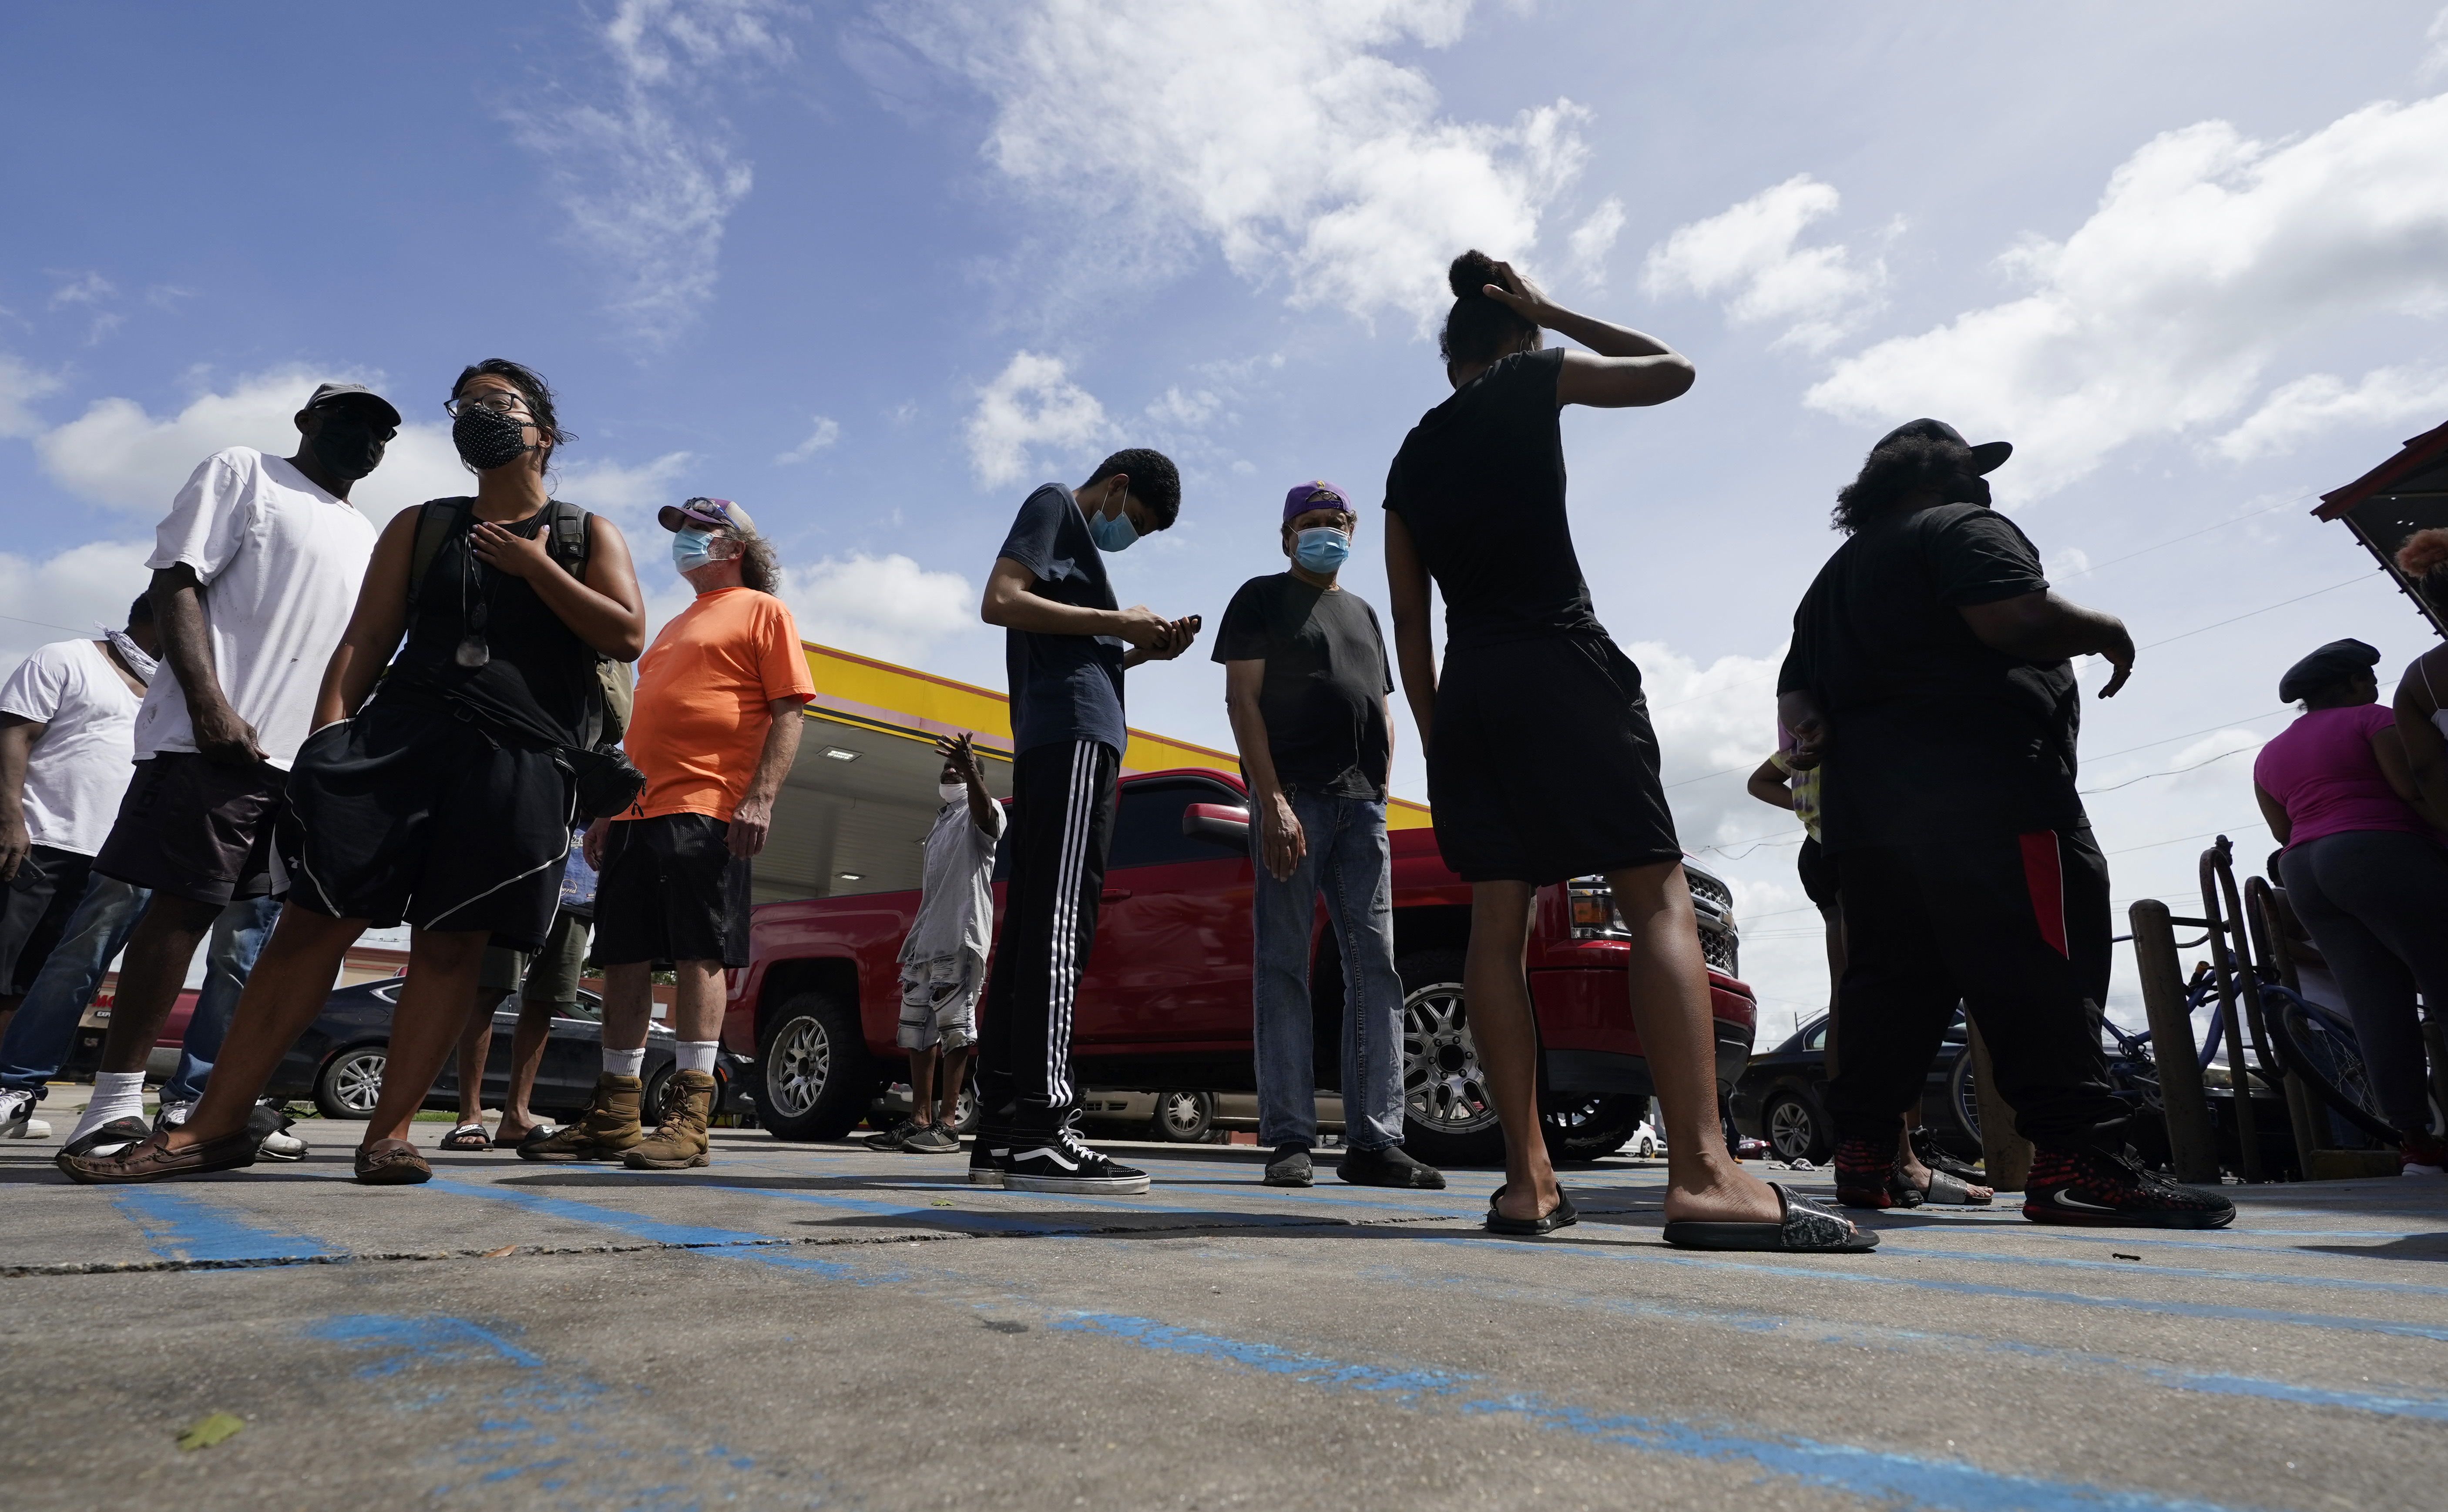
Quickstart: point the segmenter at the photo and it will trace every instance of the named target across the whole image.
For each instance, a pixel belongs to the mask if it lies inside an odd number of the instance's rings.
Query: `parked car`
[[[1825,1106],[1826,1041],[1830,1021],[1824,1013],[1807,1022],[1784,1043],[1754,1057],[1735,1084],[1730,1110],[1739,1135],[1766,1141],[1766,1156],[1783,1160],[1806,1158],[1822,1165],[1833,1157],[1834,1127]],[[1959,1095],[1957,1062],[1967,1054],[1966,1020],[1959,1008],[1943,1034],[1941,1045],[1925,1079],[1922,1106],[1922,1120],[1945,1149],[1967,1160],[1979,1160],[1981,1150],[1975,1107],[1967,1117]]]
[[[337,988],[277,1067],[265,1095],[287,1101],[312,1101],[326,1119],[360,1120],[372,1115],[387,1063],[392,1014],[404,979],[393,977]],[[581,1114],[588,1105],[601,1067],[601,1001],[582,990],[574,1016],[555,1016],[529,1103],[538,1114]],[[483,1086],[484,1100],[496,1107],[506,1101],[517,1004],[509,999],[497,1010]],[[164,1080],[173,1072],[198,993],[182,991],[148,1060],[147,1076]],[[649,1118],[658,1107],[675,1060],[672,1032],[660,1022],[650,1024],[643,1072]],[[746,1058],[725,1053],[717,1057],[717,1111],[753,1112],[747,1094]],[[91,1074],[111,1012],[106,1003],[88,1011],[81,1024],[77,1051],[63,1075]],[[445,1067],[424,1102],[427,1108],[454,1109],[458,1099],[455,1059]]]
[[[1120,785],[1094,952],[1078,989],[1073,1050],[1076,1077],[1083,1085],[1215,1095],[1253,1092],[1251,886],[1246,795],[1236,773],[1187,768],[1130,777]],[[914,890],[768,904],[755,909],[751,966],[731,975],[725,1045],[756,1058],[755,1093],[764,1125],[781,1139],[837,1139],[857,1123],[905,1062],[893,1041],[899,1002],[897,952],[918,908]],[[1627,1004],[1628,939],[1603,878],[1586,878],[1540,890],[1527,962],[1544,1057],[1551,1142],[1566,1158],[1588,1158],[1618,1149],[1637,1126],[1654,1090]],[[1502,1139],[1467,1024],[1462,971],[1471,890],[1441,863],[1431,830],[1391,832],[1397,966],[1405,989],[1406,1147],[1429,1163],[1463,1165],[1501,1159]],[[1731,892],[1720,880],[1686,863],[1710,981],[1720,1092],[1728,1092],[1750,1055],[1756,1009],[1751,990],[1739,980]],[[1338,1086],[1343,970],[1322,908],[1314,927],[1311,975],[1319,1082]],[[997,910],[1005,861],[998,860]]]

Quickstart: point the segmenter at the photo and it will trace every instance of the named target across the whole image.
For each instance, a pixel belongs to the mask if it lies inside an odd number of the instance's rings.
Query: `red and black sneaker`
[[[2023,1215],[2034,1222],[2073,1225],[2190,1229],[2220,1228],[2231,1223],[2236,1214],[2232,1203],[2222,1195],[2179,1184],[2144,1169],[2129,1149],[2119,1154],[2093,1151],[2037,1150],[2026,1181]]]
[[[2448,1144],[2425,1132],[2408,1135],[2401,1148],[2401,1177],[2438,1177],[2448,1170]]]
[[[1837,1200],[1846,1207],[1875,1209],[1920,1206],[1923,1199],[1922,1192],[1903,1176],[1896,1140],[1892,1138],[1882,1139],[1846,1139],[1839,1140],[1834,1158]]]

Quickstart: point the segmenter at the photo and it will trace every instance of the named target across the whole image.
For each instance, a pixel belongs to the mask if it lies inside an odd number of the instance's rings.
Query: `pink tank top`
[[[2389,785],[2370,744],[2374,731],[2395,726],[2394,713],[2385,705],[2371,703],[2306,712],[2261,749],[2254,766],[2254,780],[2285,808],[2291,825],[2289,846],[2346,831],[2401,831],[2432,837],[2433,833]]]

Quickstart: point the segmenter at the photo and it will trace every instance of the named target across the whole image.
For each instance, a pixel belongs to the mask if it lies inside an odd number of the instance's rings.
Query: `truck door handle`
[[[1126,900],[1133,896],[1132,890],[1125,889],[1106,889],[1100,894],[1100,904],[1110,904]]]

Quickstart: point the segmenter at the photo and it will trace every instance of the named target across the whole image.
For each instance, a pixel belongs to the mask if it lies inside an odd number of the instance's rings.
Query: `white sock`
[[[130,1073],[97,1073],[93,1094],[84,1114],[66,1142],[74,1142],[104,1124],[123,1117],[142,1118],[144,1072]]]
[[[636,1078],[641,1074],[644,1047],[625,1051],[613,1049],[606,1046],[602,1051],[602,1071],[604,1075]]]
[[[675,1072],[697,1072],[710,1076],[713,1072],[718,1041],[698,1042],[676,1042]]]

